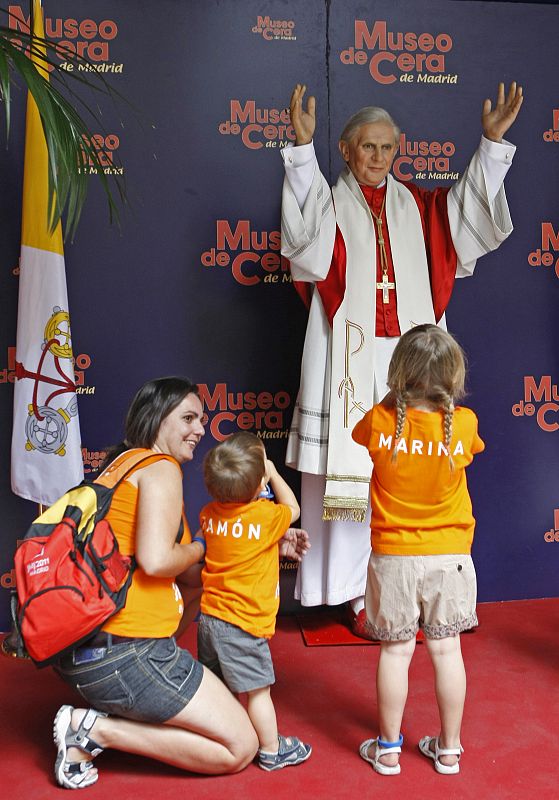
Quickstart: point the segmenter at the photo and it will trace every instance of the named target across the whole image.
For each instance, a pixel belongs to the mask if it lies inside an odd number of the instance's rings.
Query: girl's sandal
[[[400,774],[401,769],[399,761],[396,765],[389,765],[385,764],[379,760],[382,756],[390,754],[400,754],[403,741],[403,735],[401,734],[396,742],[389,742],[382,740],[380,736],[374,739],[365,740],[360,746],[359,751],[361,757],[366,761],[371,764],[376,772],[382,775],[396,775]],[[370,746],[375,746],[374,756],[369,756],[369,750]]]
[[[457,774],[460,770],[459,762],[463,749],[461,745],[457,748],[451,748],[443,749],[439,748],[439,741],[438,737],[425,736],[420,741],[418,745],[422,754],[434,761],[435,770],[440,774]],[[452,765],[447,765],[440,762],[439,757],[442,756],[449,756],[453,755],[457,756],[457,761]],[[430,747],[433,743],[433,749]]]
[[[54,742],[58,749],[54,770],[56,779],[59,785],[65,788],[72,789],[87,788],[98,781],[98,772],[92,774],[93,760],[85,760],[78,762],[71,762],[67,760],[67,752],[70,747],[75,747],[90,754],[94,758],[102,752],[103,748],[90,738],[89,733],[97,717],[108,715],[90,708],[86,713],[77,730],[73,731],[71,727],[71,720],[74,707],[67,705],[62,705],[57,713],[53,725],[53,736]]]

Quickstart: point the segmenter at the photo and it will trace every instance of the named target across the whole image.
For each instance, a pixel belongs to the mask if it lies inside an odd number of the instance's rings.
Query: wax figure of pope
[[[350,432],[365,411],[384,396],[389,361],[400,335],[416,323],[442,323],[456,277],[472,276],[477,258],[497,248],[513,230],[503,184],[516,148],[502,138],[514,121],[523,102],[522,88],[512,83],[507,95],[501,82],[494,108],[490,99],[483,102],[481,143],[462,176],[452,187],[429,191],[394,179],[389,172],[399,144],[400,130],[386,110],[368,106],[349,119],[338,144],[346,166],[332,190],[319,170],[312,142],[316,123],[316,101],[311,96],[304,108],[305,85],[296,84],[289,106],[297,143],[281,151],[285,169],[282,202],[282,253],[290,260],[293,279],[310,309],[302,361],[300,387],[289,437],[286,463],[302,472],[302,524],[308,531],[313,546],[298,571],[295,597],[305,606],[351,602],[351,624],[354,632],[369,639],[363,599],[371,543],[367,511],[371,464],[367,451],[353,443]]]

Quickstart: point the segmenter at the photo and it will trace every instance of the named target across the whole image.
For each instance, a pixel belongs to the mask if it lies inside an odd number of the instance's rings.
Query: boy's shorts
[[[268,639],[256,637],[232,624],[202,613],[198,625],[198,660],[223,680],[231,691],[237,693],[251,691],[272,685],[275,681],[275,677]]]
[[[375,637],[382,641],[401,641],[413,639],[421,626],[427,639],[440,639],[453,636],[478,625],[476,610],[477,584],[475,570],[471,557],[463,554],[416,556],[373,555],[369,559],[366,595],[366,612]]]

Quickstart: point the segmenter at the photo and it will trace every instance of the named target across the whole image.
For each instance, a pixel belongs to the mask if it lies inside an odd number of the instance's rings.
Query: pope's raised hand
[[[514,122],[520,110],[523,100],[523,91],[521,86],[517,86],[516,82],[511,83],[507,96],[505,97],[504,83],[500,82],[498,88],[497,99],[495,108],[492,108],[492,102],[489,98],[484,101],[482,113],[482,123],[484,136],[489,139],[498,142],[502,141],[504,135]]]
[[[303,104],[303,100],[306,90],[306,86],[301,84],[297,84],[293,91],[290,102],[290,112],[291,120],[296,136],[296,145],[308,144],[312,141],[316,125],[315,110],[316,104],[314,96],[309,96],[307,102],[307,109],[305,110]]]

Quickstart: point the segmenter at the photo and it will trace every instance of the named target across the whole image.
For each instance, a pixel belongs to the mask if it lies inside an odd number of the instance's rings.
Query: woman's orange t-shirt
[[[108,620],[102,630],[115,635],[143,638],[163,638],[173,635],[177,629],[184,610],[181,594],[173,578],[149,576],[137,565],[127,596],[124,608]],[[136,530],[139,489],[126,479],[116,490],[113,496],[110,508],[106,516],[118,541],[120,552],[125,555],[134,555],[136,546]],[[191,542],[191,535],[183,512],[183,532],[181,543],[185,544]],[[180,466],[172,456],[158,454],[164,460],[172,461],[180,471]],[[146,456],[153,451],[146,450]]]

